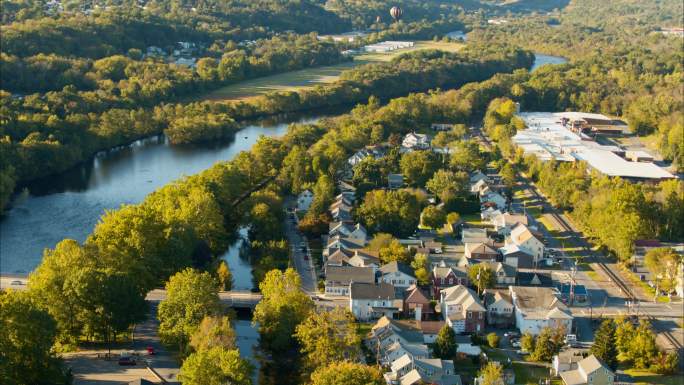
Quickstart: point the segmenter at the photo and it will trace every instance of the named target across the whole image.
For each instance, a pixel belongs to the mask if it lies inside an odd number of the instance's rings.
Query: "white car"
[[[511,345],[515,348],[519,348],[521,347],[521,343],[519,341],[515,340],[516,341],[511,342]]]

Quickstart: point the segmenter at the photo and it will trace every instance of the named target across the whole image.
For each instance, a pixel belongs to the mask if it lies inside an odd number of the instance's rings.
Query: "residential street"
[[[317,291],[317,282],[315,268],[313,262],[310,257],[310,249],[306,239],[297,229],[296,214],[287,212],[285,222],[285,230],[291,250],[291,261],[301,278],[303,291],[314,295]],[[285,203],[285,207],[290,208],[296,207],[296,201],[290,197]],[[303,245],[306,249],[306,253],[302,249]]]

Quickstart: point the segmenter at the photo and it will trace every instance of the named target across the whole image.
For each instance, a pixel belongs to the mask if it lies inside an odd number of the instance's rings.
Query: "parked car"
[[[520,348],[521,346],[521,344],[519,340],[513,340],[511,343],[512,347],[516,348]]]
[[[134,358],[130,356],[121,356],[118,361],[118,364],[121,366],[135,366],[136,364],[136,362]]]
[[[504,333],[504,336],[510,339],[519,338],[520,336],[521,335],[517,332],[515,331],[512,331]]]
[[[522,355],[527,355],[530,353],[524,350],[520,349],[516,351],[517,354]]]

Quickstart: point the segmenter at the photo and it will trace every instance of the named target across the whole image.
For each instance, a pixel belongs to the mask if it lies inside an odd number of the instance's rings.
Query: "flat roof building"
[[[528,112],[517,114],[525,123],[526,129],[518,132],[513,138],[514,143],[527,154],[532,154],[543,161],[551,160],[572,162],[577,161],[585,161],[589,167],[603,174],[613,177],[619,177],[636,180],[658,180],[676,178],[671,173],[653,163],[628,161],[620,156],[625,154],[623,150],[615,146],[604,146],[592,140],[580,130],[574,131],[572,123],[578,120],[605,123],[612,121],[604,115],[574,112],[555,113],[545,112]]]

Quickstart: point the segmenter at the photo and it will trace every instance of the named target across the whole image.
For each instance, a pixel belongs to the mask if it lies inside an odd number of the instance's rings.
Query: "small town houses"
[[[539,263],[546,255],[544,240],[531,223],[527,215],[509,211],[510,202],[497,183],[497,178],[478,171],[471,173],[468,190],[479,199],[482,225],[458,224],[449,240],[438,239],[434,232],[417,232],[415,236],[397,241],[412,255],[419,253],[427,257],[427,279],[420,283],[412,266],[398,261],[382,263],[377,250],[368,249],[373,237],[354,215],[357,202],[356,190],[348,177],[353,171],[348,170],[337,177],[338,193],[328,209],[331,219],[327,234],[323,236],[321,290],[326,298],[344,302],[357,321],[375,323],[364,341],[369,350],[386,369],[385,378],[389,384],[462,384],[452,361],[434,358],[430,346],[435,340],[440,329],[447,324],[457,335],[457,352],[478,356],[482,350],[470,341],[469,334],[480,334],[491,328],[513,329],[538,334],[545,327],[562,327],[571,332],[573,317],[553,284],[551,275],[538,270]],[[494,287],[481,290],[469,279],[468,270],[481,263],[494,273]],[[401,152],[431,150],[428,135],[413,133],[406,134],[401,144]],[[386,155],[387,147],[373,146],[359,150],[348,159],[348,167],[352,168],[367,157],[380,158]],[[397,189],[405,186],[401,174],[391,174],[386,189]],[[304,209],[314,197],[305,190],[298,198],[297,205]],[[574,381],[584,378],[580,366],[573,366],[574,372],[564,376]]]

